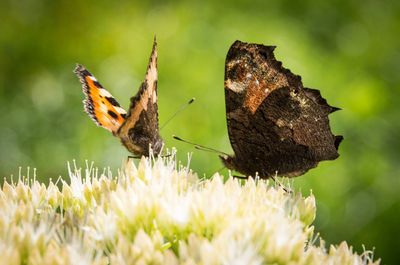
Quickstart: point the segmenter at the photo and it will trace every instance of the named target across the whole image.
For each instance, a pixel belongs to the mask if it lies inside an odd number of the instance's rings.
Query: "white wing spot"
[[[237,82],[232,82],[229,78],[226,82],[226,87],[231,90],[237,93],[243,92],[245,90],[245,86],[241,83]]]
[[[106,90],[102,88],[99,89],[99,94],[105,97],[112,97],[112,95]]]
[[[156,79],[157,81],[157,70],[155,66],[156,65],[152,65],[149,70],[149,82],[151,82],[151,83],[155,81]]]
[[[153,98],[152,96],[153,100],[153,104],[155,104],[157,101],[157,95],[155,89],[153,92]]]
[[[93,76],[90,75],[88,76],[91,80],[96,81],[98,80]]]
[[[120,114],[126,114],[127,113],[123,108],[114,106],[115,110]]]
[[[286,125],[284,121],[285,120],[279,119],[276,121],[276,125],[279,127],[284,127]]]

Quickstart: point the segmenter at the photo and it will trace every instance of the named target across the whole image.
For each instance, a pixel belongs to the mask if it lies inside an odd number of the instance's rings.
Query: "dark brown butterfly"
[[[77,75],[82,83],[83,91],[85,95],[84,108],[87,113],[94,121],[98,125],[110,131],[115,136],[119,138],[124,146],[132,153],[136,156],[149,156],[150,150],[150,146],[154,155],[159,154],[163,145],[163,141],[159,133],[157,95],[157,58],[156,41],[155,38],[144,82],[141,85],[136,95],[132,97],[128,113],[124,110],[111,94],[102,86],[92,74],[81,65],[78,65],[74,71]]]
[[[303,87],[301,77],[282,67],[282,63],[276,60],[273,53],[275,47],[256,44],[250,44],[237,41],[230,47],[226,58],[225,71],[225,95],[227,124],[230,141],[235,154],[231,156],[221,155],[221,159],[227,168],[235,170],[247,176],[253,176],[257,174],[262,178],[267,178],[275,176],[283,176],[292,177],[300,175],[317,166],[320,161],[336,159],[339,155],[337,149],[343,137],[333,135],[330,129],[328,115],[339,109],[328,105],[318,90]]]

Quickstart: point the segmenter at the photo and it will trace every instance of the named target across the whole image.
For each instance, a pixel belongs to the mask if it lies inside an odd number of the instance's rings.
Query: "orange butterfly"
[[[135,96],[131,98],[131,102],[128,113],[125,111],[115,99],[97,80],[84,66],[78,64],[74,71],[79,78],[85,95],[84,106],[85,111],[97,125],[109,130],[115,136],[120,138],[121,142],[130,152],[139,157],[143,156],[149,156],[151,148],[154,155],[158,155],[162,149],[163,141],[159,133],[157,95],[157,45],[155,38],[144,82],[140,86],[139,90]]]

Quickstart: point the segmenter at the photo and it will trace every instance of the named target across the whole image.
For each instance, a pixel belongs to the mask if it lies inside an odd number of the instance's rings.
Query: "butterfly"
[[[83,91],[85,98],[83,102],[85,111],[95,123],[111,132],[114,136],[118,137],[129,152],[133,153],[136,157],[149,156],[151,148],[153,154],[158,155],[162,149],[163,141],[159,133],[157,95],[157,45],[155,38],[144,81],[141,85],[137,94],[130,99],[130,106],[127,113],[116,100],[97,80],[84,66],[78,64],[75,69],[74,72],[78,77],[82,85]]]
[[[225,83],[224,81],[227,124],[228,132],[231,145],[234,151],[234,155],[219,155],[224,165],[228,168],[253,177],[257,174],[262,178],[281,176],[292,177],[302,175],[310,169],[316,167],[319,162],[325,160],[335,160],[338,156],[338,146],[344,137],[332,135],[329,123],[328,115],[339,109],[329,105],[321,95],[319,90],[303,87],[301,77],[282,67],[282,63],[276,60],[273,52],[276,46],[267,46],[236,41],[232,45],[227,54],[225,65]]]

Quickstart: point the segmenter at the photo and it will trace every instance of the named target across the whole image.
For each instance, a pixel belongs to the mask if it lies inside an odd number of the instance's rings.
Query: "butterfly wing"
[[[158,154],[160,152],[163,142],[159,134],[158,118],[157,85],[158,76],[157,69],[157,58],[156,41],[155,38],[144,82],[140,86],[139,90],[135,96],[131,98],[131,104],[126,119],[117,132],[117,136],[121,138],[121,142],[126,146],[128,150],[137,155],[149,155],[149,146],[151,146],[154,154]]]
[[[328,105],[317,90],[303,88],[300,76],[295,75],[287,69],[283,68],[281,63],[275,59],[273,52],[275,47],[253,44],[249,44],[236,41],[231,47],[227,55],[225,74],[225,94],[228,130],[230,140],[235,156],[224,159],[226,165],[244,174],[254,176],[256,172],[262,177],[266,178],[275,175],[297,176],[316,166],[320,160],[334,159],[338,157],[337,148],[342,137],[331,134],[329,125],[328,114],[337,109]]]
[[[115,99],[97,80],[84,66],[78,64],[74,71],[78,77],[82,85],[83,91],[85,98],[83,102],[85,111],[92,119],[97,125],[102,127],[108,130],[114,134],[117,132],[118,128],[122,125],[125,120],[126,112]]]

